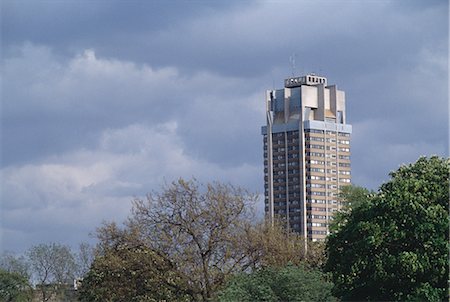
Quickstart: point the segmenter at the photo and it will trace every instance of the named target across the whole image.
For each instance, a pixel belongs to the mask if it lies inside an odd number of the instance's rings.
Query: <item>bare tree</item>
[[[324,247],[323,243],[308,241],[308,247],[306,255],[304,247],[305,242],[304,238],[297,233],[286,229],[285,222],[275,220],[274,222],[268,221],[264,221],[255,225],[251,228],[246,241],[248,255],[252,258],[253,268],[272,267],[283,267],[288,264],[297,265],[304,264],[314,268],[320,268],[323,264],[325,260]]]
[[[75,262],[74,257],[69,247],[59,244],[53,243],[51,244],[40,244],[29,249],[27,253],[33,275],[37,283],[37,288],[41,293],[42,301],[47,301],[60,290],[62,284],[72,283],[75,269]]]
[[[80,243],[78,252],[76,256],[77,273],[77,277],[81,278],[86,275],[86,274],[89,270],[92,263],[94,259],[94,247],[89,244],[85,242],[81,242],[83,243]]]
[[[188,181],[181,179],[163,187],[161,192],[150,193],[145,200],[139,199],[134,200],[132,213],[122,229],[114,223],[106,224],[97,231],[98,242],[94,264],[84,280],[82,291],[82,301],[123,301],[137,293],[141,297],[157,300],[162,299],[161,292],[170,301],[209,301],[218,299],[216,295],[229,278],[237,273],[246,272],[265,267],[283,267],[289,263],[293,265],[311,261],[304,254],[304,240],[297,234],[285,230],[281,223],[264,223],[256,224],[253,211],[256,196],[241,188],[217,182],[203,185],[194,180]],[[154,288],[161,289],[155,292]]]
[[[27,279],[31,278],[30,277],[30,266],[28,262],[24,256],[18,256],[10,252],[5,252],[1,254],[0,259],[0,268],[4,269],[6,271],[11,273],[15,273],[19,274]]]
[[[248,256],[244,242],[250,232],[253,215],[252,210],[256,197],[243,189],[226,184],[214,183],[203,186],[194,180],[186,181],[181,179],[165,187],[161,193],[148,194],[147,200],[135,200],[132,215],[129,220],[128,225],[140,230],[142,237],[153,250],[159,251],[170,258],[187,278],[192,290],[196,295],[195,300],[208,301],[228,277],[237,272],[245,270],[252,265],[252,259]]]

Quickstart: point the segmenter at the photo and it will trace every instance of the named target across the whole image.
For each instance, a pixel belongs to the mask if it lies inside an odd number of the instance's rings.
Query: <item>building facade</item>
[[[287,227],[314,241],[323,241],[329,232],[328,227],[334,212],[340,208],[338,197],[339,189],[351,183],[350,145],[351,125],[346,123],[345,94],[334,85],[328,85],[326,78],[311,74],[300,77],[286,78],[284,89],[270,90],[266,91],[266,109],[267,125],[262,127],[264,146],[265,213],[272,221],[277,217],[286,223]]]

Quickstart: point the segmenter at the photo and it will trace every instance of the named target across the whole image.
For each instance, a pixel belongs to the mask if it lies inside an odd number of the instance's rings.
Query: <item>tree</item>
[[[296,265],[305,264],[313,268],[319,268],[323,265],[325,258],[323,243],[308,241],[308,251],[306,256],[304,252],[304,238],[297,233],[286,229],[285,225],[282,221],[276,220],[273,222],[267,221],[254,225],[249,231],[246,241],[241,244],[246,245],[246,252],[252,260],[252,269],[268,267],[283,267],[290,263]]]
[[[448,210],[449,192],[449,160],[434,156],[430,158],[421,157],[416,163],[403,166],[390,174],[391,180],[381,186],[379,192],[370,196],[363,196],[357,206],[342,214],[341,223],[329,237],[326,246],[328,257],[325,269],[331,273],[334,284],[334,293],[344,300],[415,300],[442,301],[448,298],[447,285],[448,280],[449,220]]]
[[[15,272],[9,272],[3,269],[0,269],[0,300],[7,302],[20,302],[31,301],[32,297],[32,289],[29,283],[27,278],[19,273]]]
[[[370,203],[371,199],[376,193],[374,192],[362,187],[354,185],[350,185],[346,186],[343,186],[339,194],[339,200],[342,204],[342,208],[334,214],[332,222],[330,225],[330,229],[333,233],[337,231],[341,228],[347,223],[347,219],[350,213],[353,209],[365,204]]]
[[[77,254],[75,260],[76,260],[76,264],[77,270],[76,268],[77,277],[83,278],[88,272],[92,263],[93,263],[94,259],[94,254],[95,252],[93,246],[92,246],[85,242],[82,242],[79,246],[79,250]]]
[[[324,275],[318,270],[307,268],[303,265],[298,266],[288,265],[280,268],[267,267],[248,274],[242,273],[231,279],[225,288],[218,295],[220,302],[233,302],[238,301],[242,302],[261,301],[337,301],[331,294],[332,283],[326,281]]]
[[[101,250],[93,262],[91,268],[82,282],[79,292],[79,300],[84,301],[188,301],[194,299],[186,289],[187,285],[182,284],[183,279],[178,276],[177,268],[165,257],[152,250],[140,241],[133,230],[121,230],[114,224],[108,224],[99,231],[103,237],[100,246]]]
[[[17,256],[12,253],[6,252],[4,252],[0,257],[0,268],[1,268],[7,272],[12,273],[16,273],[24,277],[28,280],[29,280],[30,276],[30,269],[29,264],[25,257],[23,256]]]
[[[41,294],[42,301],[48,301],[55,294],[61,291],[61,285],[70,284],[73,282],[74,274],[76,267],[74,257],[69,247],[59,244],[53,243],[51,244],[40,244],[30,248],[27,253],[33,275],[37,283],[37,288]]]
[[[181,276],[187,276],[186,284],[188,284],[197,301],[209,301],[230,275],[245,270],[252,265],[252,260],[247,254],[245,242],[250,229],[253,218],[252,208],[256,197],[245,190],[228,184],[213,183],[203,186],[194,180],[186,181],[181,179],[165,187],[161,193],[149,194],[146,201],[142,200],[135,200],[132,215],[127,224],[139,230],[141,237],[151,250],[157,251],[169,258],[177,267]]]
[[[120,301],[129,300],[130,295],[138,286],[142,291],[138,293],[142,297],[157,299],[151,288],[164,288],[169,300],[187,301],[206,301],[215,300],[217,292],[223,287],[227,280],[237,273],[252,271],[269,266],[283,267],[290,263],[297,264],[306,263],[317,268],[323,260],[323,249],[318,245],[311,245],[310,254],[318,259],[303,255],[303,239],[296,234],[285,230],[278,222],[274,226],[265,223],[255,224],[252,210],[255,196],[242,189],[219,183],[203,185],[194,180],[186,181],[181,179],[164,187],[160,193],[150,194],[146,200],[135,199],[131,215],[123,227],[119,227],[114,223],[106,224],[97,231],[99,243],[96,249],[97,255],[89,273],[83,282],[81,292],[92,293],[84,296],[86,301]],[[120,271],[120,276],[128,276],[130,272],[135,272],[128,282],[120,282],[120,278],[111,280],[108,271]],[[144,269],[136,270],[137,263],[149,263]],[[143,283],[153,282],[153,287],[139,287]],[[109,295],[111,291],[117,292],[115,296]]]

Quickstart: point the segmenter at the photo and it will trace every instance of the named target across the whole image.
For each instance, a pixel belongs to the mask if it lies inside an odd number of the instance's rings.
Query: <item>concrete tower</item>
[[[333,217],[333,213],[340,208],[338,197],[339,189],[351,183],[350,162],[350,136],[353,128],[346,121],[345,96],[344,91],[338,90],[336,85],[327,85],[327,79],[311,74],[300,77],[296,77],[285,79],[285,89],[271,90],[266,91],[266,107],[267,125],[262,127],[264,142],[265,210],[268,217],[273,220],[277,217],[286,221],[287,227],[296,231],[312,241],[323,241],[329,232],[328,226]]]

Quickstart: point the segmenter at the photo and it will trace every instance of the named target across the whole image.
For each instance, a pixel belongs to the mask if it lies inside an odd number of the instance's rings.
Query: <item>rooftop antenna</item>
[[[291,64],[292,71],[292,75],[294,78],[295,74],[295,68],[296,70],[295,61],[296,55],[294,52],[290,57],[289,59]]]

